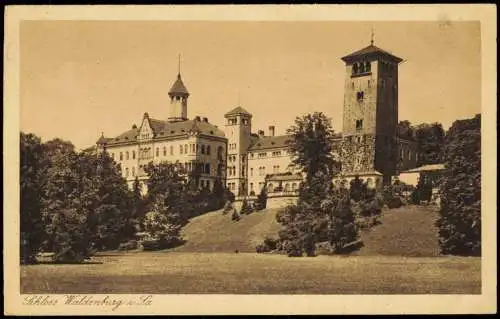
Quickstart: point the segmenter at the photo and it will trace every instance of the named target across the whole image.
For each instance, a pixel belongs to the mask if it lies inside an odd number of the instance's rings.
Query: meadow
[[[165,252],[136,252],[99,254],[92,259],[92,263],[76,265],[64,265],[44,264],[21,267],[21,293],[104,293],[153,294],[365,294],[481,294],[480,258],[442,257],[359,256],[321,256],[309,258],[291,258],[281,255],[246,253],[206,253]]]

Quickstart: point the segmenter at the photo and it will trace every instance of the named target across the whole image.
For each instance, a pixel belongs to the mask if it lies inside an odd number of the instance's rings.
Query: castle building
[[[275,127],[270,125],[267,136],[262,130],[252,133],[252,113],[239,106],[225,113],[225,123],[223,131],[206,119],[198,116],[190,120],[187,115],[189,94],[179,74],[168,94],[170,98],[168,119],[153,119],[145,112],[140,127],[136,126],[114,138],[101,137],[97,142],[97,151],[107,151],[122,166],[122,172],[130,187],[137,176],[142,182],[147,178],[143,168],[150,162],[157,163],[163,161],[178,162],[189,170],[198,169],[200,187],[212,188],[216,179],[220,178],[236,196],[256,196],[265,186],[268,194],[281,194],[286,197],[296,196],[302,177],[299,171],[291,166],[290,147],[291,135],[275,135]],[[347,183],[357,176],[367,181],[370,187],[379,187],[389,182],[399,171],[415,168],[417,160],[416,146],[414,142],[398,136],[398,67],[402,59],[373,45],[373,41],[369,46],[341,58],[346,65],[343,113],[343,130],[334,140],[335,157],[341,161],[341,171],[334,181],[338,183]]]
[[[211,189],[217,178],[225,179],[225,166],[227,147],[227,140],[223,131],[209,122],[207,118],[197,116],[189,121],[187,117],[187,109],[189,93],[184,84],[179,73],[176,80],[168,93],[170,100],[168,119],[152,119],[148,113],[144,113],[140,126],[133,125],[130,129],[113,138],[108,138],[101,136],[97,142],[97,151],[107,151],[114,160],[121,165],[122,174],[131,188],[136,177],[142,182],[144,193],[146,190],[145,181],[147,177],[144,169],[150,162],[157,163],[165,161],[179,164],[190,172],[196,171],[199,178],[199,186]]]

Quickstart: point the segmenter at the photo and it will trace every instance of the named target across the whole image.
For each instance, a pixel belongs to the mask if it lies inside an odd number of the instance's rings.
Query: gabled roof
[[[251,146],[249,147],[249,151],[257,151],[267,149],[281,148],[285,148],[293,141],[293,137],[290,135],[283,135],[281,136],[270,136],[258,137],[254,136],[251,139]]]
[[[248,111],[239,106],[238,106],[225,114],[225,117],[232,115],[236,115],[243,114],[247,115],[252,116]]]
[[[341,58],[344,62],[351,62],[360,58],[365,57],[381,55],[390,58],[398,63],[404,60],[384,50],[379,48],[372,44],[368,46],[362,49]]]
[[[444,164],[428,164],[430,165],[425,165],[412,169],[408,170],[402,173],[418,172],[431,171],[437,171],[446,169]]]
[[[171,137],[176,137],[186,135],[192,132],[208,136],[225,137],[224,132],[211,123],[196,119],[176,122],[171,122],[149,118],[149,122],[154,134],[154,139],[159,139]],[[110,145],[124,143],[136,140],[139,133],[139,129],[131,129],[113,138],[107,138],[107,144]]]
[[[189,95],[189,93],[182,80],[180,74],[178,74],[177,79],[174,83],[169,92],[169,94],[170,96],[175,95]]]

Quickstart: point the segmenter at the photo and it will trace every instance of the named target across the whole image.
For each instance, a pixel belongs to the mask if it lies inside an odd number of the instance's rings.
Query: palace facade
[[[143,182],[147,177],[143,168],[150,162],[157,163],[162,161],[177,162],[189,170],[198,169],[200,187],[212,188],[215,180],[220,177],[236,196],[255,196],[265,186],[268,192],[295,196],[302,178],[300,173],[289,166],[291,162],[289,147],[291,136],[275,134],[275,126],[269,126],[267,134],[262,130],[252,131],[252,113],[239,106],[225,113],[225,123],[222,129],[210,123],[207,118],[197,116],[191,119],[187,117],[189,93],[179,74],[168,94],[170,98],[169,113],[167,120],[153,119],[145,112],[140,126],[134,126],[118,136],[111,138],[100,136],[96,146],[97,151],[107,151],[121,165],[123,174],[131,187],[136,177]],[[415,142],[398,137],[398,69],[402,59],[372,44],[340,59],[345,63],[345,77],[342,133],[336,135],[334,148],[336,157],[341,163],[341,172],[335,179],[335,183],[348,182],[357,175],[368,182],[371,187],[382,186],[400,171],[415,168],[418,156]]]

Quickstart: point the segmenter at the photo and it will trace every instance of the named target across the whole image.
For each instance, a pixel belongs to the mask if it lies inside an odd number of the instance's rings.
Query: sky
[[[375,45],[405,60],[399,67],[399,120],[408,120],[413,124],[439,122],[447,129],[455,120],[471,117],[481,112],[481,43],[479,22],[426,22],[250,21],[25,21],[20,25],[20,127],[23,132],[35,133],[44,141],[57,137],[69,140],[79,149],[93,145],[103,132],[106,137],[113,137],[141,123],[145,111],[153,118],[166,120],[170,114],[168,92],[176,78],[180,53],[182,78],[191,95],[188,102],[188,117],[207,117],[212,124],[224,127],[224,113],[239,105],[253,114],[252,131],[267,130],[269,125],[276,125],[276,134],[284,134],[296,117],[309,112],[320,111],[331,117],[335,131],[341,132],[345,71],[345,65],[339,58],[369,45],[373,27]]]

